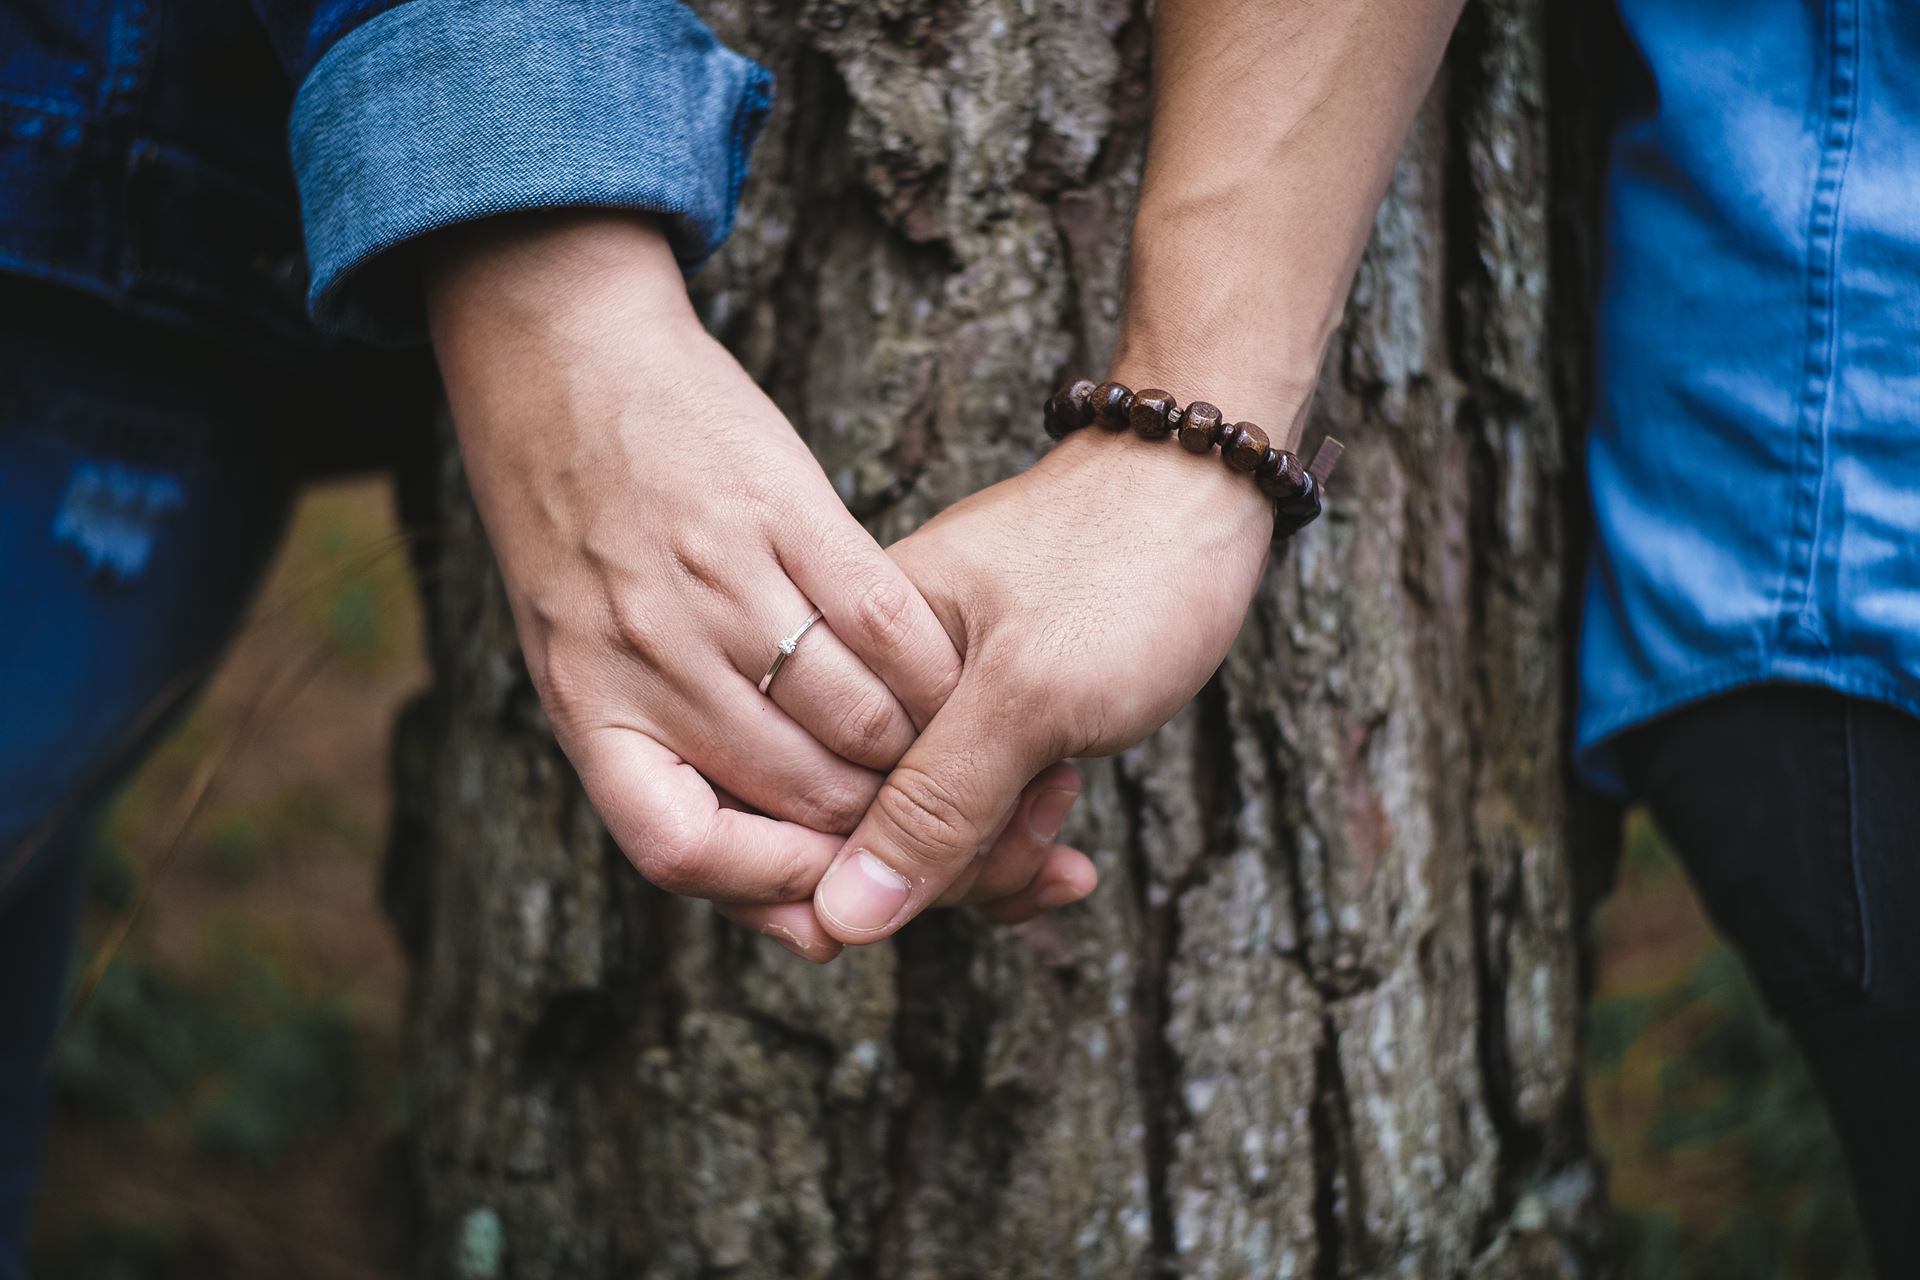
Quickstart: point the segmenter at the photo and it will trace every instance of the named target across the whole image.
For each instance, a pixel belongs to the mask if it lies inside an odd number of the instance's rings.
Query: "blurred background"
[[[249,626],[207,696],[117,804],[95,857],[72,1013],[54,1055],[57,1100],[36,1232],[37,1275],[46,1280],[212,1280],[269,1275],[345,1280],[399,1275],[406,1206],[389,1139],[408,1105],[400,1064],[403,963],[378,906],[379,866],[390,799],[386,763],[391,716],[425,682],[416,603],[385,482],[364,481],[311,491]],[[1766,1017],[1736,957],[1718,941],[1650,823],[1631,817],[1616,890],[1593,921],[1599,988],[1588,1018],[1586,1092],[1595,1145],[1607,1162],[1620,1273],[1628,1277],[1867,1277],[1842,1167],[1822,1109],[1787,1038]]]

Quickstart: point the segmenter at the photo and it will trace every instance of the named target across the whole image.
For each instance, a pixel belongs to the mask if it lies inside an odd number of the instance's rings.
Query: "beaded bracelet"
[[[1056,441],[1093,422],[1115,433],[1131,426],[1143,439],[1158,440],[1175,434],[1186,451],[1201,455],[1219,445],[1224,463],[1235,472],[1250,473],[1258,488],[1275,503],[1275,538],[1290,537],[1321,514],[1323,490],[1345,447],[1338,441],[1327,437],[1306,466],[1292,452],[1271,446],[1266,432],[1252,422],[1226,422],[1219,407],[1197,400],[1182,409],[1168,392],[1154,388],[1134,392],[1113,380],[1098,384],[1078,379],[1047,400],[1044,415],[1047,434]]]

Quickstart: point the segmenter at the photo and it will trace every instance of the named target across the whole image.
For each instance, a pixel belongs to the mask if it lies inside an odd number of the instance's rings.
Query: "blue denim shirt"
[[[665,214],[679,257],[690,268],[715,249],[730,229],[748,151],[770,103],[770,76],[726,47],[674,0],[12,0],[0,8],[0,269],[86,289],[140,313],[189,322],[240,338],[313,345],[309,311],[322,330],[393,345],[420,337],[420,305],[402,246],[449,223],[514,210],[585,204]]]
[[[1617,129],[1611,155],[1595,413],[1587,451],[1596,530],[1585,602],[1576,749],[1585,772],[1603,787],[1617,782],[1616,735],[1667,710],[1747,683],[1809,682],[1920,714],[1920,7],[1911,0],[1751,0],[1732,9],[1716,0],[1620,0],[1621,14],[1652,76],[1657,100]]]

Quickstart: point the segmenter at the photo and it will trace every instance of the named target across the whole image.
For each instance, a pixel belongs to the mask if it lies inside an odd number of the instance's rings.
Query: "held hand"
[[[814,906],[828,931],[845,943],[864,943],[887,936],[925,907],[966,895],[989,861],[979,856],[1006,822],[1028,780],[1054,760],[1122,751],[1159,727],[1197,693],[1224,656],[1244,618],[1267,558],[1272,509],[1247,477],[1174,446],[1090,429],[1071,435],[1031,470],[961,501],[890,550],[960,646],[965,661],[955,691],[891,774],[815,895]]]
[[[783,416],[696,320],[671,253],[659,233],[631,218],[593,214],[507,221],[454,233],[429,268],[430,323],[473,491],[501,568],[529,669],[558,739],[615,839],[647,878],[666,889],[734,905],[804,900],[841,844],[876,792],[880,779],[954,687],[959,659],[943,627],[902,572],[849,513]],[[824,614],[764,696],[756,687],[783,639],[816,608]],[[814,930],[786,940],[812,958],[829,958],[837,946]]]
[[[850,515],[790,425],[696,319],[665,240],[644,223],[615,214],[523,217],[448,233],[427,272],[431,327],[473,490],[502,571],[528,665],[558,739],[614,838],[647,878],[668,890],[713,899],[724,913],[818,962],[831,959],[840,945],[819,926],[809,897],[890,768],[955,687],[960,659],[945,631],[901,571]],[[1007,829],[968,898],[1011,921],[1085,895],[1092,867],[1051,841],[1080,787],[1075,771],[1061,765],[1036,777],[1020,823]],[[758,687],[781,643],[816,608],[823,613],[762,695]]]
[[[1084,899],[1097,885],[1097,872],[1090,860],[1076,849],[1056,843],[1056,838],[1081,790],[1081,777],[1072,766],[1059,762],[1041,772],[1029,784],[986,855],[939,900],[942,906],[977,906],[985,919],[1002,924],[1022,923],[1043,912]],[[838,952],[841,943],[820,922],[809,885],[806,899],[777,905],[717,905],[720,912],[741,924],[777,938],[806,958],[825,961]],[[842,841],[832,841],[836,853]]]

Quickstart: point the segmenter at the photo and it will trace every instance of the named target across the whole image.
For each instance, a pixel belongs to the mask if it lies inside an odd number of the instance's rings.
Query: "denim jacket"
[[[642,209],[665,214],[679,257],[691,268],[729,233],[749,149],[771,100],[766,71],[722,46],[696,17],[674,0],[10,0],[0,8],[0,270],[84,289],[133,312],[189,322],[228,335],[313,345],[319,330],[394,346],[419,338],[421,307],[402,248],[439,227],[510,210],[573,205]]]

